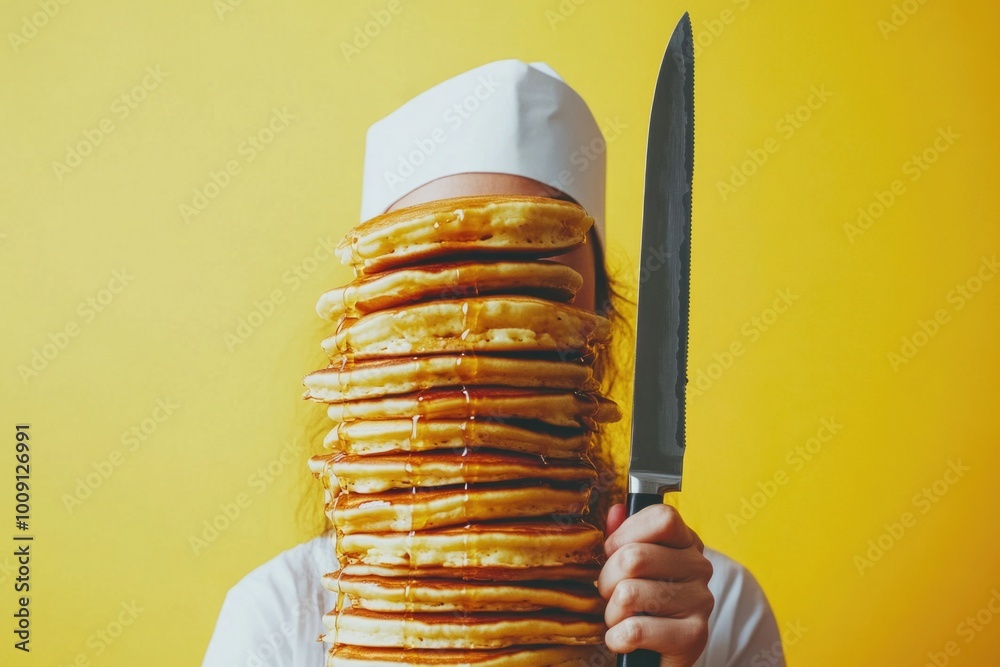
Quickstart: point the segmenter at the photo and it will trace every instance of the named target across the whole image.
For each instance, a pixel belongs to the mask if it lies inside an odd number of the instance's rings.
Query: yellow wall
[[[284,2],[208,0],[149,3],[16,0],[1,5],[0,258],[3,268],[3,421],[9,444],[3,489],[12,484],[14,424],[30,422],[33,459],[32,653],[12,650],[12,493],[3,490],[5,523],[0,573],[3,664],[188,665],[199,662],[225,591],[247,571],[306,535],[296,524],[310,408],[298,400],[298,377],[318,363],[321,327],[312,310],[317,293],[349,277],[323,250],[357,220],[364,129],[401,102],[450,75],[497,58],[545,59],[582,93],[609,132],[608,233],[612,259],[624,280],[635,280],[646,123],[656,69],[670,30],[683,9],[691,10],[697,34],[697,139],[691,375],[703,388],[690,398],[688,477],[681,507],[708,542],[749,564],[763,583],[788,634],[790,661],[798,665],[921,665],[950,647],[949,665],[987,666],[1000,657],[1000,617],[980,611],[980,632],[962,622],[1000,597],[996,523],[998,452],[998,249],[996,69],[998,5],[974,0],[808,2],[765,0],[620,3],[600,0],[524,3],[406,2],[357,54],[342,49],[389,2]],[[196,554],[188,538],[239,500],[237,519]],[[91,475],[91,496],[67,508],[66,499]],[[268,313],[240,340],[240,323],[257,308]],[[108,644],[98,634],[121,617],[130,623]],[[890,547],[868,566],[869,539]],[[904,336],[920,345],[900,362]],[[924,171],[912,160],[925,152],[934,162]],[[194,191],[208,188],[212,200],[196,203]],[[877,214],[859,227],[859,206]],[[80,142],[87,156],[66,156]]]

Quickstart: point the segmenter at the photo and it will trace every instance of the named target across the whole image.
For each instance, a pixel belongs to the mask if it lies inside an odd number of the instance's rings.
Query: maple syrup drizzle
[[[341,438],[341,432],[342,422],[334,422],[334,425],[331,430],[324,439],[324,446],[329,449],[332,449],[336,451],[345,451],[344,441]]]
[[[335,606],[335,617],[333,639],[334,647],[339,643],[338,639],[341,620],[341,615],[343,614],[345,606],[344,604],[345,596],[342,585],[342,578],[344,574],[344,568],[342,564],[337,573],[337,582],[336,586],[337,590]]]
[[[324,486],[328,489],[332,489],[335,477],[333,473],[333,466],[345,455],[341,452],[332,456],[328,456],[324,462],[323,468],[321,474],[321,480]]]
[[[476,405],[471,399],[470,392],[464,384],[461,389],[466,405],[466,419],[463,423],[463,447],[461,455],[461,462],[460,477],[463,481],[462,522],[465,528],[462,532],[463,546],[462,576],[463,586],[469,575],[469,567],[479,558],[473,558],[473,546],[470,542],[472,533],[468,510],[469,496],[469,482],[468,457],[470,450],[467,438],[469,424],[475,424],[476,412]]]
[[[360,238],[358,234],[353,234],[351,240],[351,263],[355,278],[363,275],[363,265],[359,249]]]
[[[333,336],[337,353],[341,360],[342,368],[348,363],[354,361],[354,351],[351,344],[350,327],[359,319],[356,317],[351,317],[344,315],[338,322]]]
[[[357,282],[353,282],[345,286],[342,295],[342,305],[344,314],[342,319],[359,317],[359,313],[357,309],[357,304],[359,296],[359,290]]]

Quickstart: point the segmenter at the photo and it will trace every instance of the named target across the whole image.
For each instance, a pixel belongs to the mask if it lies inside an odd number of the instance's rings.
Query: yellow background
[[[609,144],[608,235],[611,262],[623,282],[635,282],[646,126],[655,75],[668,35],[683,9],[691,10],[698,39],[694,265],[690,371],[715,375],[708,389],[690,399],[688,472],[681,508],[706,541],[749,565],[763,584],[788,635],[789,662],[798,665],[922,665],[954,640],[952,665],[994,665],[1000,657],[1000,617],[970,637],[957,627],[1000,590],[997,525],[1000,280],[993,276],[960,310],[948,292],[969,280],[998,249],[997,3],[965,1],[899,2],[892,33],[893,2],[762,0],[667,2],[407,2],[370,43],[348,59],[342,49],[386,2],[232,2],[231,12],[208,0],[162,3],[72,2],[47,19],[38,1],[2,3],[0,61],[0,261],[3,267],[2,395],[6,485],[11,484],[14,423],[30,422],[33,448],[33,649],[29,656],[12,650],[12,547],[0,550],[0,608],[3,664],[64,665],[83,655],[95,665],[192,665],[200,661],[225,591],[250,569],[310,535],[299,504],[309,483],[303,464],[317,409],[298,400],[299,376],[322,362],[314,298],[349,276],[334,260],[311,262],[319,238],[336,240],[358,217],[364,132],[369,124],[421,90],[461,71],[495,59],[546,60],[584,95],[599,122],[625,125]],[[197,554],[188,539],[244,493],[249,502],[226,530]],[[232,159],[241,169],[204,210],[186,221],[180,211]],[[888,357],[942,308],[947,319],[911,359],[894,369]],[[52,165],[108,118],[114,129],[67,174]],[[250,162],[239,146],[270,123],[275,108],[294,116]],[[825,417],[842,426],[800,470],[786,456],[816,435]],[[951,460],[969,468],[925,514],[915,494],[943,478]],[[898,179],[902,194],[859,236],[844,231]],[[118,466],[80,505],[67,508],[64,498],[119,450]],[[240,345],[225,336],[276,290],[281,302]],[[905,164],[950,128],[957,136],[915,182]],[[73,323],[80,328],[36,376],[17,370]],[[132,600],[143,610],[110,646],[93,639]],[[724,198],[718,188],[735,170],[755,171]],[[11,492],[2,491],[3,534],[14,534]],[[858,562],[881,537],[888,550],[860,573]],[[769,313],[779,289],[798,297],[782,314]],[[130,451],[122,437],[145,422],[149,435]],[[906,512],[915,518],[897,539],[882,534]],[[732,522],[744,500],[761,505],[745,525]],[[104,292],[117,269],[131,276],[124,290]],[[742,165],[766,144],[773,150],[762,166]],[[791,136],[781,119],[797,112],[805,119]],[[157,423],[157,399],[179,407]],[[278,457],[286,440],[296,460],[286,465]],[[99,314],[85,305],[89,298],[109,300]],[[754,316],[771,324],[753,341]],[[736,342],[744,347],[729,363],[724,353]],[[270,465],[277,475],[266,483],[257,471]],[[124,118],[121,95],[135,103]]]

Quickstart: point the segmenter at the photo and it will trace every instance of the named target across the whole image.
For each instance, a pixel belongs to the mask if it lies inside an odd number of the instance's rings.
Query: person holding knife
[[[583,206],[595,220],[590,242],[554,260],[570,265],[585,278],[573,304],[616,320],[614,282],[607,273],[603,257],[606,143],[584,100],[544,64],[505,60],[478,67],[448,80],[417,96],[370,128],[367,138],[361,220],[391,210],[438,199],[475,195],[534,195],[573,201]],[[777,623],[761,587],[744,567],[707,547],[673,507],[655,504],[626,519],[624,505],[610,506],[606,519],[605,561],[597,585],[606,606],[606,646],[617,654],[646,648],[661,655],[661,667],[772,667],[785,664]],[[326,648],[314,639],[322,632],[321,616],[335,605],[335,596],[322,587],[321,576],[338,568],[327,536],[319,536],[279,555],[246,576],[228,592],[203,663],[205,667],[263,664],[321,667]]]

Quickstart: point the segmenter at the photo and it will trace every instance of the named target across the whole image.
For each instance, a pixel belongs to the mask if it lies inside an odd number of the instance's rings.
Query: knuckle
[[[619,550],[620,557],[620,565],[623,573],[626,578],[635,578],[639,576],[646,564],[647,558],[644,550],[641,544],[635,543],[631,543],[624,546]]]
[[[620,623],[618,633],[619,643],[623,645],[629,652],[641,646],[644,636],[642,624],[635,618],[628,618]]]
[[[711,614],[715,607],[715,597],[709,589],[705,588],[705,598],[703,604],[704,610],[704,620],[706,625]]]
[[[674,639],[673,644],[676,651],[684,653],[700,653],[707,644],[709,635],[707,622],[700,618],[692,617],[674,624],[673,631]]]
[[[708,623],[707,620],[699,619],[692,629],[690,639],[691,645],[700,652],[702,650],[707,646],[709,635]]]
[[[680,520],[680,516],[676,509],[668,505],[665,504],[656,506],[656,509],[651,520],[658,535],[666,535],[672,532]]]
[[[711,562],[703,556],[697,560],[696,573],[698,579],[706,582],[710,581],[714,574],[714,568]]]
[[[633,613],[638,610],[639,603],[641,596],[641,590],[639,582],[632,580],[626,580],[621,582],[617,585],[613,594],[614,601],[623,612],[628,613]]]

